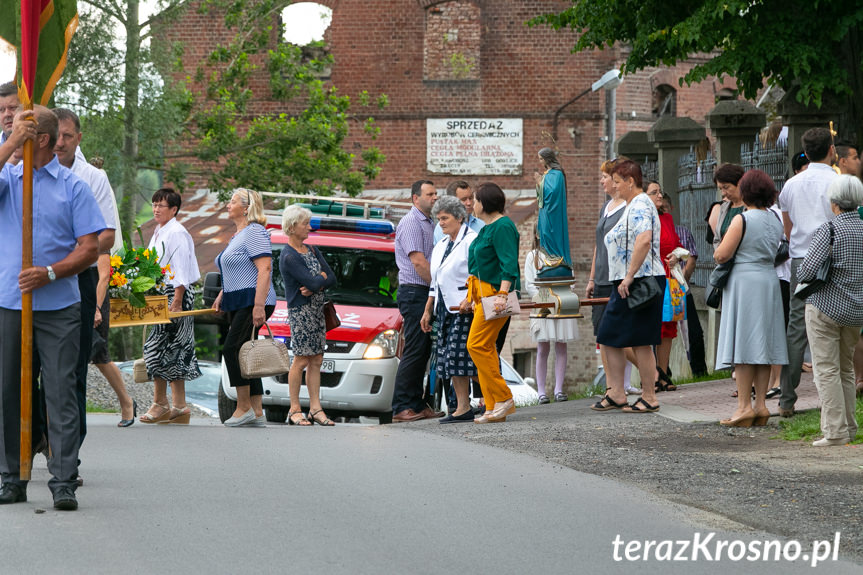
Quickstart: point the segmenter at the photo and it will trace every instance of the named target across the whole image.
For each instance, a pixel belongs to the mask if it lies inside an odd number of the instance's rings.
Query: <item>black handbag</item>
[[[742,221],[742,231],[740,240],[734,254],[731,259],[716,266],[710,275],[708,281],[712,288],[706,297],[705,302],[707,306],[716,309],[720,308],[722,297],[722,291],[727,284],[734,265],[734,260],[745,235],[746,227],[746,217],[741,213]]]
[[[774,260],[774,266],[778,266],[787,261],[790,257],[790,252],[789,241],[783,232]],[[771,210],[770,211],[779,219],[775,212]],[[781,218],[779,223],[782,224]]]
[[[705,302],[707,306],[717,310],[721,306],[722,296],[722,289],[720,288],[712,287],[705,298]]]
[[[656,297],[661,296],[659,286],[653,276],[645,276],[643,277],[635,278],[629,288],[629,294],[626,300],[629,309],[635,311],[646,307],[652,303]],[[651,272],[654,252],[653,243],[653,238],[651,238],[651,249],[650,253],[651,261]],[[628,243],[628,222],[629,218],[627,216],[626,227],[626,240]],[[627,250],[626,267],[628,270],[628,258],[629,250]],[[651,216],[651,231],[653,235],[653,220]]]
[[[829,222],[830,236],[830,248],[827,256],[816,272],[815,278],[807,282],[798,283],[793,296],[804,300],[824,287],[828,281],[832,268],[832,251],[834,236],[834,227],[832,222]]]
[[[651,304],[656,297],[660,295],[660,292],[658,284],[653,276],[646,276],[639,278],[635,278],[629,288],[629,294],[626,300],[631,310],[639,310]]]

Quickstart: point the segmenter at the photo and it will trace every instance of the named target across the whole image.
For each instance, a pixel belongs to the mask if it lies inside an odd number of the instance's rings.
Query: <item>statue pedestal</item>
[[[548,278],[537,278],[534,282],[539,292],[532,300],[538,303],[552,303],[554,308],[541,308],[529,317],[536,318],[553,319],[580,318],[585,317],[579,313],[580,303],[579,297],[571,291],[570,287],[575,280],[573,276],[568,277]]]

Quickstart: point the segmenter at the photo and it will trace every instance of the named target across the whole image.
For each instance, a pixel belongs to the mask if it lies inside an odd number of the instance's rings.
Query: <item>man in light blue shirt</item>
[[[474,203],[474,193],[469,184],[464,181],[458,180],[449,183],[446,189],[446,195],[457,197],[464,206],[468,214],[467,221],[468,227],[472,230],[478,233],[485,223],[474,215],[473,209]],[[433,238],[436,245],[444,236],[443,232],[439,224],[435,225]]]
[[[57,117],[46,108],[37,105],[32,112],[18,112],[12,130],[0,148],[0,239],[5,249],[0,250],[0,424],[0,478],[0,505],[26,501],[27,482],[20,478],[21,293],[33,293],[33,353],[41,361],[41,384],[45,391],[50,446],[53,455],[47,463],[52,476],[48,483],[57,510],[75,510],[78,505],[75,495],[78,471],[79,415],[75,391],[75,368],[78,356],[81,321],[77,274],[96,261],[98,253],[98,235],[106,226],[92,193],[86,184],[59,163],[53,152],[58,133]],[[34,140],[33,213],[33,266],[22,271],[23,165],[6,164],[7,160],[28,139]]]

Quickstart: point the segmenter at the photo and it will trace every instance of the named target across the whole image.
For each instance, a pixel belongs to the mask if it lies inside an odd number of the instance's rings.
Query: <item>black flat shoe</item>
[[[132,425],[137,417],[137,403],[133,398],[133,418],[128,420],[122,420],[116,425],[119,427],[128,427]]]
[[[473,422],[475,418],[474,412],[471,409],[463,414],[457,416],[450,414],[443,418],[438,420],[440,424],[446,424],[464,422]]]
[[[766,392],[766,398],[772,398],[780,395],[782,390],[778,387],[773,387]]]
[[[27,502],[26,488],[12,483],[5,483],[0,488],[0,504],[10,504],[20,502]]]

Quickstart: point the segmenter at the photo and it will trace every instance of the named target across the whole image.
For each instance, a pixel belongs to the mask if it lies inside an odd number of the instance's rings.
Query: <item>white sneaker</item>
[[[844,445],[848,443],[848,439],[833,439],[823,438],[813,442],[812,445],[816,447],[836,446],[840,446]]]

